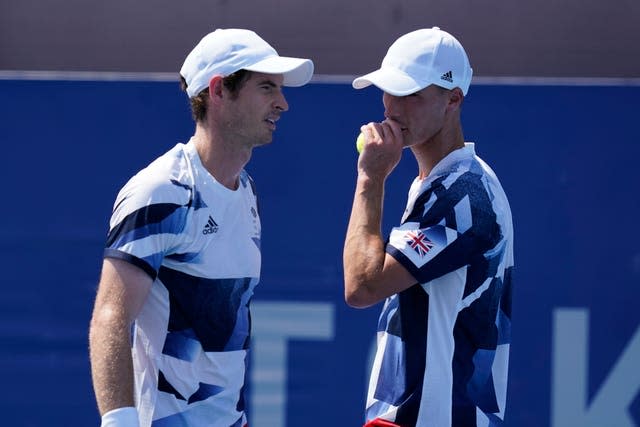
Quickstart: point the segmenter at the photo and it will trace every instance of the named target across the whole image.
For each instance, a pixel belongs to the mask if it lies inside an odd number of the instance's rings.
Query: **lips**
[[[270,126],[273,129],[277,128],[276,127],[276,122],[279,120],[280,116],[278,115],[269,115],[265,120]]]
[[[391,121],[399,125],[400,125],[400,129],[403,133],[404,132],[408,131],[408,127],[402,126],[402,124],[400,121],[393,117],[387,116],[385,114],[385,122],[389,122]]]

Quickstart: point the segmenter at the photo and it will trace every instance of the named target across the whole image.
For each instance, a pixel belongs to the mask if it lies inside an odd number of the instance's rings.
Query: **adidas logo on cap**
[[[452,71],[448,71],[441,76],[441,80],[443,80],[447,81],[451,83],[453,83],[453,78]]]

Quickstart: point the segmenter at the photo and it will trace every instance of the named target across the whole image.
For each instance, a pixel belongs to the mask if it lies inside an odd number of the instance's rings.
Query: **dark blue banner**
[[[466,140],[476,142],[476,151],[497,173],[511,201],[516,239],[511,366],[507,414],[508,427],[640,426],[640,316],[634,302],[640,297],[639,198],[638,86],[501,86],[473,85],[462,109]],[[87,333],[111,208],[117,192],[131,175],[176,143],[188,141],[193,129],[187,101],[176,83],[150,82],[26,81],[0,80],[0,139],[4,159],[0,174],[4,183],[0,233],[0,263],[3,291],[0,300],[0,374],[4,387],[0,399],[4,426],[43,426],[99,425],[99,420],[90,380]],[[342,300],[342,247],[355,183],[357,154],[354,145],[360,124],[382,118],[381,94],[373,88],[355,92],[349,85],[313,84],[285,91],[291,110],[282,116],[272,145],[256,149],[247,169],[256,181],[262,214],[263,275],[253,303],[254,327],[250,399],[252,427],[318,426],[361,426],[366,384],[379,306],[363,310],[349,309]],[[408,151],[386,186],[384,232],[399,222],[416,166]]]

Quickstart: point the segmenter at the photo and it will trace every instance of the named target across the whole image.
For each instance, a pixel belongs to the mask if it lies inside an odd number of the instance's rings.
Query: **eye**
[[[273,83],[269,82],[265,82],[258,86],[263,91],[267,93],[272,92],[276,86]]]

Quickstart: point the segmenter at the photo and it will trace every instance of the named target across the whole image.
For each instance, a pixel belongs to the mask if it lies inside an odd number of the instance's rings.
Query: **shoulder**
[[[462,232],[481,225],[495,222],[495,213],[492,201],[493,197],[490,188],[487,184],[487,178],[479,163],[472,161],[465,161],[450,165],[448,169],[444,170],[427,185],[418,196],[412,213],[407,217],[407,221],[414,221],[420,223],[422,228],[439,224]]]
[[[189,164],[189,160],[181,148],[182,144],[178,144],[172,149],[156,159],[132,177],[121,189],[116,199],[114,210],[125,203],[129,212],[149,205],[165,203],[169,204],[186,205],[192,197],[194,182]]]
[[[475,205],[491,204],[489,190],[489,176],[485,168],[485,164],[476,158],[472,157],[453,164],[438,178],[434,181],[433,190],[443,202],[448,202],[454,204],[459,203],[462,199],[467,198]]]

